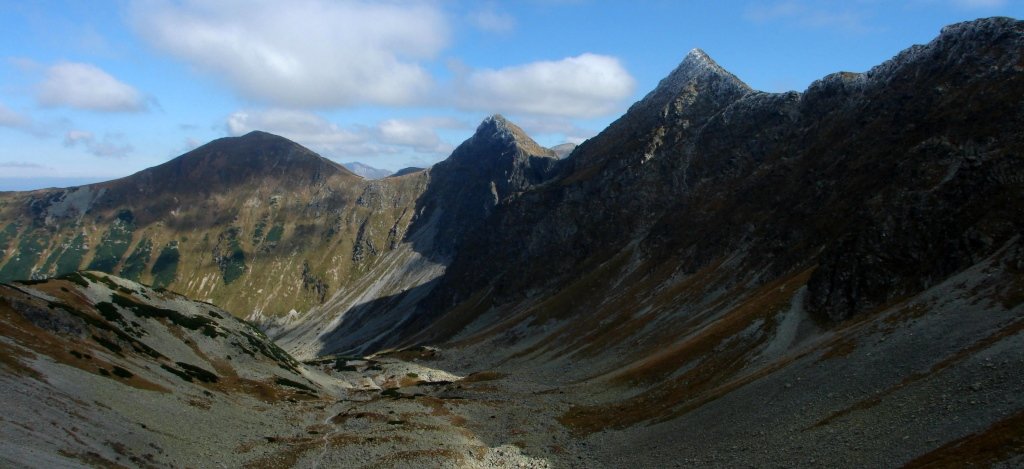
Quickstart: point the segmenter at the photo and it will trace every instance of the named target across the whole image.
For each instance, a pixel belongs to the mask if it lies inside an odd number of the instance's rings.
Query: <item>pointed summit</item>
[[[484,119],[477,128],[474,134],[467,142],[481,143],[485,142],[498,143],[513,146],[525,155],[546,156],[555,156],[552,151],[539,145],[519,127],[500,114],[494,114]]]
[[[661,80],[651,94],[663,93],[678,94],[691,86],[700,87],[712,87],[719,88],[724,92],[747,94],[752,89],[735,76],[723,68],[701,49],[695,47],[685,57],[678,67],[665,78]]]
[[[408,231],[414,234],[425,227],[435,231],[431,249],[443,259],[452,254],[456,245],[469,233],[489,216],[500,201],[544,182],[554,174],[559,160],[553,151],[539,145],[520,128],[498,113],[484,119],[471,137],[459,145],[448,158],[429,169],[430,182],[424,196],[418,220]]]
[[[545,157],[555,157],[554,153],[532,139],[523,130],[500,114],[496,114],[485,119],[476,127],[476,132],[459,146],[452,155],[451,160],[462,160],[468,156],[477,157],[497,157],[503,155],[511,155]]]

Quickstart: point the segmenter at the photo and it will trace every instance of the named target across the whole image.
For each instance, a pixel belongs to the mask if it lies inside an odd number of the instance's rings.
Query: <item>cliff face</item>
[[[430,223],[437,227],[436,243],[430,248],[436,256],[451,257],[465,235],[483,224],[501,201],[536,186],[551,176],[558,161],[553,151],[539,146],[517,126],[498,114],[484,120],[472,136],[456,148],[450,156],[430,169],[430,180],[427,189],[417,205],[417,222],[412,228],[413,232]]]
[[[1021,231],[1021,137],[1013,130],[1022,120],[1018,98],[1022,94],[1021,25],[1012,19],[991,19],[948,27],[930,45],[914,47],[864,74],[838,73],[816,82],[803,93],[770,94],[752,91],[698,50],[690,53],[677,70],[603,133],[579,146],[555,181],[499,207],[486,230],[463,246],[436,296],[436,307],[450,307],[486,288],[500,305],[534,289],[542,290],[569,281],[626,249],[640,251],[642,260],[671,259],[680,272],[691,274],[729,257],[734,258],[733,282],[760,285],[790,273],[812,268],[806,305],[822,319],[840,320],[925,288],[997,250]]]

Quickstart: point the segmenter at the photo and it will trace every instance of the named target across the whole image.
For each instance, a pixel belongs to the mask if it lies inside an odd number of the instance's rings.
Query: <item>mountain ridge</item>
[[[561,161],[500,115],[489,117],[447,159],[424,171],[375,181],[336,176],[302,194],[246,191],[230,204],[204,207],[206,211],[233,211],[207,230],[174,237],[206,266],[184,274],[229,301],[267,294],[258,288],[291,286],[292,312],[260,305],[251,316],[284,351],[328,372],[372,380],[380,394],[346,391],[309,406],[292,406],[306,433],[278,440],[245,433],[246,446],[224,440],[233,460],[282,465],[350,462],[368,447],[412,465],[556,465],[569,467],[810,465],[883,467],[942,461],[955,465],[1019,465],[1024,365],[1024,117],[1024,21],[996,18],[950,26],[925,46],[914,46],[864,74],[835,73],[813,83],[803,92],[768,93],[752,90],[696,49],[654,89],[604,130]],[[88,294],[106,299],[143,288],[113,278],[88,282]],[[117,234],[139,220],[134,210],[109,212],[113,225],[90,228]],[[20,355],[0,364],[14,383],[31,382]],[[273,246],[252,237],[263,218],[284,233]],[[14,226],[19,255],[29,256],[30,239],[45,230]],[[70,238],[83,227],[56,225],[45,209],[34,219]],[[397,368],[372,371],[382,357],[403,357]],[[49,318],[47,297],[37,295],[34,312]],[[35,284],[63,299],[59,282]],[[457,452],[433,451],[454,435]],[[138,252],[141,240],[133,234],[123,254]],[[0,209],[33,200],[0,198]],[[134,254],[113,262],[124,272]],[[52,256],[49,237],[37,260]]]

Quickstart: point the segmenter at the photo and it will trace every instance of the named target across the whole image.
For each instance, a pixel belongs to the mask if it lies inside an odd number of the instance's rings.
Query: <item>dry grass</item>
[[[5,335],[21,347],[21,351],[7,344],[0,343],[0,348],[4,349],[0,363],[16,372],[25,373],[30,376],[42,379],[40,374],[26,365],[19,358],[32,358],[25,350],[48,357],[57,363],[111,379],[142,390],[169,393],[169,389],[138,376],[122,377],[111,375],[108,370],[113,369],[115,365],[99,357],[108,353],[107,349],[101,349],[93,342],[70,337],[57,337],[52,333],[33,324],[13,309],[6,299],[0,297],[0,322],[3,326]],[[18,300],[27,302],[39,308],[48,308],[46,304],[15,290],[7,289],[2,294],[23,296]],[[78,355],[72,354],[73,349]],[[101,331],[91,331],[96,334]],[[58,312],[54,314],[65,314]]]

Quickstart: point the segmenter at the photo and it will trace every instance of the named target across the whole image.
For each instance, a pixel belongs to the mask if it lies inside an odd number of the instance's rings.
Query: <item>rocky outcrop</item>
[[[921,290],[988,255],[1021,232],[1023,218],[1019,169],[1024,143],[1015,129],[1022,123],[1018,97],[1024,95],[1021,50],[1024,28],[1017,20],[994,18],[948,27],[929,45],[914,47],[864,74],[838,73],[814,83],[803,93],[770,94],[751,90],[700,51],[693,51],[659,86],[602,133],[582,144],[560,170],[555,180],[499,205],[485,230],[467,239],[426,309],[446,310],[486,290],[491,305],[515,304],[526,296],[547,295],[629,248],[635,259],[674,263],[679,274],[694,274],[726,258],[733,259],[725,288],[740,284],[752,287],[815,266],[809,282],[805,305],[820,318],[836,321]]]
[[[414,233],[432,222],[437,229],[436,242],[429,248],[431,257],[448,258],[453,255],[462,238],[489,217],[499,202],[542,183],[552,175],[558,161],[553,151],[539,146],[518,127],[499,114],[484,119],[471,137],[457,147],[447,159],[429,169],[429,185],[417,205],[417,216],[409,232]],[[433,223],[431,217],[439,217]]]

